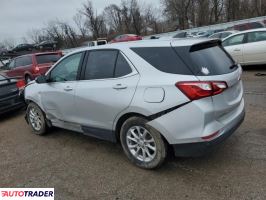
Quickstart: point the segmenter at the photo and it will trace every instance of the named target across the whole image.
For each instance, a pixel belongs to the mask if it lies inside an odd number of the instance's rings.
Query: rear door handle
[[[63,89],[66,91],[72,91],[74,89],[72,87],[68,86],[67,86]]]
[[[117,85],[113,86],[113,89],[119,90],[122,89],[126,89],[128,87],[126,85],[120,84],[115,84]]]

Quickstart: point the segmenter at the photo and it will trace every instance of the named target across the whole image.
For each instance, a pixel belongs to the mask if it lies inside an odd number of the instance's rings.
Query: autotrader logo
[[[0,188],[0,200],[41,200],[54,200],[54,188]]]

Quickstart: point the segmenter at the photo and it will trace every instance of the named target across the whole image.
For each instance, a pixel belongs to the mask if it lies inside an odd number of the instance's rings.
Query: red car
[[[248,23],[240,24],[234,26],[234,28],[233,26],[234,30],[243,31],[251,29],[262,28],[264,27],[262,23],[260,22],[252,22]]]
[[[110,43],[125,42],[129,41],[133,41],[142,40],[142,37],[137,35],[131,34],[123,34],[125,35],[120,35],[116,37],[112,40],[111,41]]]
[[[49,69],[52,65],[54,63],[62,57],[62,52],[46,52],[44,53],[37,53],[25,55],[18,57],[14,58],[9,64],[6,71],[2,72],[1,73],[9,77],[17,77],[25,79],[26,82],[28,82],[35,79],[36,77],[40,75],[44,75]]]

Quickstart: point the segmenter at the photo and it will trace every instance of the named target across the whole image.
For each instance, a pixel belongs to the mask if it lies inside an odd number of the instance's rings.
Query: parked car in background
[[[186,38],[188,34],[187,32],[183,31],[180,32],[173,36],[173,38]]]
[[[45,74],[49,69],[52,65],[54,63],[58,61],[62,56],[62,52],[47,52],[43,53],[37,53],[25,55],[18,57],[15,58],[10,62],[5,71],[0,72],[8,77],[19,77],[25,80],[27,83],[36,78],[37,76]]]
[[[263,23],[259,22],[248,22],[250,23],[246,23],[235,25],[233,27],[234,30],[243,31],[251,29],[263,28],[264,27]]]
[[[23,91],[25,84],[24,80],[20,80],[12,78],[9,78],[2,75],[0,75],[0,114],[6,113],[6,112],[21,108],[24,106],[25,106],[23,94]]]
[[[122,42],[135,41],[144,39],[140,36],[132,34],[123,34],[125,35],[120,35],[116,37],[112,40],[109,42],[112,43]]]
[[[261,28],[263,29],[254,29],[236,33],[231,35],[223,40],[223,45],[230,55],[234,58],[236,62],[240,63],[243,65],[247,65],[266,64],[266,28]]]
[[[44,41],[40,43],[35,45],[35,47],[34,45],[35,49],[40,50],[56,50],[57,46],[57,42],[55,41]]]
[[[99,40],[92,41],[84,42],[82,46],[85,46],[83,47],[87,46],[94,47],[92,46],[106,45],[108,43],[106,39],[97,39]]]
[[[17,45],[16,47],[9,51],[9,53],[25,52],[30,52],[35,49],[34,45],[30,44],[19,44],[21,45]]]
[[[232,34],[239,32],[235,30],[231,30],[233,31],[224,31],[216,33],[213,34],[208,37],[210,38],[214,38],[215,40],[215,38],[219,39],[223,39],[227,37]]]
[[[203,38],[205,37],[206,38],[214,34],[214,33],[218,33],[224,31],[224,29],[215,29],[217,30],[212,30],[202,31],[197,33],[196,37]]]
[[[158,167],[166,159],[168,146],[173,147],[176,156],[199,156],[209,151],[230,136],[238,127],[244,119],[244,109],[243,90],[241,76],[242,70],[222,48],[220,40],[193,39],[175,40],[147,40],[142,42],[113,44],[100,47],[92,47],[81,49],[66,56],[49,70],[45,76],[39,76],[35,82],[31,82],[25,89],[25,99],[28,104],[26,119],[35,134],[42,135],[47,131],[48,126],[54,126],[80,132],[87,135],[115,142],[119,140],[128,159],[138,166],[147,169]]]
[[[8,53],[8,50],[6,48],[2,47],[0,47],[0,55],[4,55]]]
[[[207,37],[211,35],[212,34],[214,33],[210,31],[201,31],[197,33],[196,36],[196,37],[201,38]]]

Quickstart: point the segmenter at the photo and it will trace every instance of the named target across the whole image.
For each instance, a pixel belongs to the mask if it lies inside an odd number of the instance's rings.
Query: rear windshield
[[[51,63],[57,62],[61,57],[59,54],[46,54],[42,55],[37,55],[36,58],[38,64]]]
[[[199,76],[203,76],[220,75],[230,73],[236,70],[237,68],[238,67],[234,67],[234,62],[227,52],[220,46],[215,45],[211,46],[206,46],[202,48],[190,48],[174,47],[177,52],[182,58],[187,65],[192,70],[193,74]],[[193,51],[190,50],[193,49]]]
[[[180,58],[177,54],[172,47],[142,47],[140,48],[131,48],[131,49],[146,61],[154,67],[159,70],[163,72],[175,74],[190,75],[192,75],[192,73],[189,69]]]

